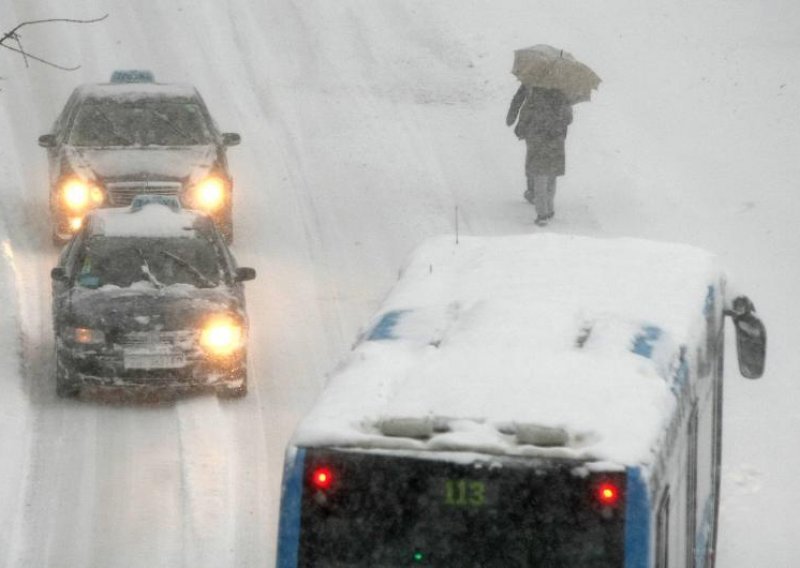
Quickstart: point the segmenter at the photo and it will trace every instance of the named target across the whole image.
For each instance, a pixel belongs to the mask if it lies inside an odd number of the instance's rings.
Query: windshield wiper
[[[127,137],[119,133],[114,127],[114,123],[104,111],[100,108],[96,108],[95,111],[100,114],[102,118],[106,121],[112,134],[117,138],[121,140],[125,143],[124,145],[130,146],[134,144],[134,141]]]
[[[161,254],[174,260],[192,273],[197,279],[199,281],[207,287],[214,287],[215,284],[204,275],[193,265],[184,259],[168,251],[161,251]]]
[[[191,142],[191,145],[198,145],[202,143],[202,141],[196,138],[172,122],[168,116],[152,109],[152,114],[159,119],[168,125],[172,130],[180,135],[183,139]]]
[[[151,284],[153,284],[156,288],[161,289],[164,287],[164,284],[159,281],[151,271],[149,264],[142,250],[138,247],[134,250],[136,250],[144,264],[140,268],[142,272],[146,275]]]

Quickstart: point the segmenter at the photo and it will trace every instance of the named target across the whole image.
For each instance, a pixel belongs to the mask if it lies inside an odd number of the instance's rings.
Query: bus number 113
[[[478,481],[456,480],[445,480],[445,504],[456,506],[479,507],[485,505],[486,501],[486,492],[485,483]]]

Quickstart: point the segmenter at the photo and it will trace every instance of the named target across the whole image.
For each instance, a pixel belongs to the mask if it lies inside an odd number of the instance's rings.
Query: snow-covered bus
[[[551,235],[506,237],[437,238],[424,244],[412,256],[395,287],[345,362],[332,375],[315,406],[297,428],[286,454],[278,543],[278,567],[581,567],[668,568],[713,566],[719,501],[725,315],[733,317],[741,372],[750,379],[762,376],[767,334],[746,296],[727,297],[725,279],[712,254],[692,247],[630,239],[604,239]]]

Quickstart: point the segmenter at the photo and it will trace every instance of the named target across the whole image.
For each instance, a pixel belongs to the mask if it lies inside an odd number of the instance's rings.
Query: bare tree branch
[[[107,19],[108,13],[101,17],[87,20],[80,19],[54,18],[26,21],[22,22],[10,30],[4,33],[0,39],[0,47],[8,49],[21,55],[25,61],[26,68],[28,65],[28,58],[55,68],[67,71],[73,71],[81,67],[80,66],[68,67],[60,65],[46,59],[34,55],[23,49],[19,35],[17,32],[25,26],[31,26],[46,23],[52,23],[59,22],[85,24],[95,23]],[[17,48],[11,46],[4,42],[10,39],[17,43]]]
[[[0,44],[0,47],[6,48],[12,51],[20,54],[24,57],[29,58],[49,66],[62,70],[69,71],[73,71],[79,69],[80,65],[72,67],[68,67],[57,64],[42,58],[8,45]]]
[[[0,40],[0,44],[1,44],[10,37],[14,36],[18,30],[23,27],[45,23],[61,22],[86,24],[99,22],[105,20],[109,14],[106,14],[101,17],[87,20],[79,19],[54,18],[26,21],[22,22],[12,29],[4,34],[4,35]]]
[[[23,48],[19,34],[15,34],[12,37],[16,40],[17,46],[20,52],[22,53],[24,61],[26,68],[29,68],[28,57]]]

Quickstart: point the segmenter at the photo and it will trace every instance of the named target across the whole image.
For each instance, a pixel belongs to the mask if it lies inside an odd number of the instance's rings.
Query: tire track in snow
[[[91,422],[93,417],[85,413],[81,420],[67,420],[64,411],[49,412],[46,421],[34,421],[31,437],[37,442],[27,460],[25,469],[26,487],[22,494],[22,504],[17,513],[8,562],[8,566],[70,566],[87,565],[93,531],[92,521],[89,516],[81,513],[92,509],[95,475],[94,460],[83,460],[82,455],[93,455],[95,441],[90,427],[87,433],[85,421]],[[54,461],[64,465],[69,464],[70,473],[79,475],[62,475],[63,471],[53,465]],[[60,432],[54,437],[50,432]]]
[[[221,412],[219,402],[209,397],[178,406],[178,447],[181,472],[181,511],[183,523],[183,566],[232,566],[235,519],[235,514],[232,508],[235,493],[234,478],[231,471],[232,455],[238,448],[230,443],[233,435]]]

